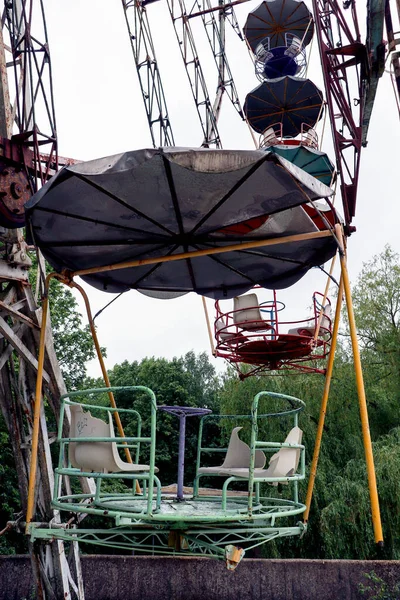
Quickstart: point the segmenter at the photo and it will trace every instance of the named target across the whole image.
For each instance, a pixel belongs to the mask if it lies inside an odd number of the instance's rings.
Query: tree
[[[18,483],[15,468],[15,464],[14,459],[10,445],[8,441],[8,433],[2,416],[0,412],[0,530],[5,528],[6,521],[15,518],[15,514],[19,512],[20,500],[18,490]],[[25,547],[26,541],[24,537],[14,531],[10,531],[5,535],[0,537],[0,554],[7,554],[22,553],[27,550]]]
[[[342,472],[333,477],[329,492],[330,500],[322,511],[320,523],[325,550],[328,558],[368,559],[373,558],[385,558],[398,560],[400,556],[400,540],[398,534],[400,527],[400,427],[381,437],[374,445],[374,454],[385,543],[383,554],[378,555],[373,539],[368,488],[366,484],[366,468],[364,459],[350,460]]]
[[[354,309],[357,316],[357,327],[364,360],[368,360],[369,368],[373,368],[375,378],[386,379],[391,388],[399,390],[400,359],[400,271],[399,256],[387,245],[382,252],[364,265],[353,289],[353,299]]]
[[[50,316],[56,354],[60,365],[67,389],[72,390],[77,389],[82,385],[86,375],[86,363],[95,357],[94,343],[88,325],[83,325],[77,302],[74,296],[68,288],[57,280],[53,279],[50,286],[49,295]],[[30,284],[35,290],[38,271],[37,267],[38,263],[36,256],[33,256],[33,263],[29,273]],[[46,275],[52,271],[51,267],[46,262]],[[105,355],[105,349],[102,350]]]
[[[56,354],[59,362],[66,385],[68,390],[79,389],[83,384],[86,374],[86,363],[95,357],[95,350],[89,327],[82,324],[82,317],[79,311],[77,301],[69,289],[58,281],[52,281],[49,297],[49,301],[52,329]]]
[[[113,367],[108,373],[112,386],[147,386],[156,394],[157,405],[171,405],[207,407],[218,413],[219,409],[219,382],[213,366],[205,353],[197,355],[193,351],[180,358],[169,359],[152,357],[130,363],[126,361]],[[178,458],[179,420],[174,416],[158,411],[157,420],[157,432],[156,461],[162,475],[162,484],[168,484],[176,481]],[[186,424],[185,483],[190,484],[194,476],[197,445],[199,418],[188,418]],[[143,418],[143,430],[148,432],[150,412],[149,397],[140,393],[133,395],[127,392],[117,392],[114,397],[119,408],[136,408]],[[124,430],[127,435],[136,435],[136,421],[124,421]],[[212,443],[212,438],[219,435],[219,429],[214,426],[208,430],[208,443]],[[87,380],[85,387],[103,387],[103,380]],[[140,460],[147,460],[148,447],[143,446]],[[103,401],[108,405],[108,400],[106,396]]]
[[[353,289],[353,302],[355,311],[357,315],[357,323],[358,333],[362,347],[365,351],[369,351],[371,357],[375,355],[382,361],[394,365],[394,371],[388,372],[388,376],[398,374],[400,350],[400,272],[399,255],[394,252],[389,245],[386,245],[382,253],[376,256],[370,261],[364,264],[361,272]]]
[[[51,285],[49,298],[52,328],[56,353],[68,389],[76,389],[82,385],[86,374],[86,362],[94,357],[94,346],[88,327],[83,326],[77,303],[73,295],[64,285],[54,280]],[[18,513],[20,509],[20,503],[14,458],[12,454],[8,431],[4,420],[0,415],[0,531],[4,526],[6,521],[13,518],[14,513]],[[5,553],[16,549],[21,552],[26,539],[11,532],[5,537],[0,537],[0,552]],[[36,281],[36,273],[34,266],[30,273],[31,282],[34,288]],[[47,411],[50,420],[54,421],[54,415]],[[14,365],[17,370],[18,361],[16,358]]]
[[[398,401],[400,389],[400,257],[387,244],[382,252],[365,264],[353,288],[353,301],[364,369],[364,376],[370,415],[370,423],[373,439],[400,424]]]

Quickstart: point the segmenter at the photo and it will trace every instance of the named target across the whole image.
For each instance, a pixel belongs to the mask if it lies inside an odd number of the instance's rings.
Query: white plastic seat
[[[148,465],[134,464],[125,462],[120,458],[117,446],[115,442],[71,442],[69,445],[69,459],[73,467],[81,469],[82,471],[107,473],[126,472],[149,472],[150,468]],[[81,405],[71,405],[71,416],[70,437],[75,438],[83,437],[87,438],[94,437],[115,438],[111,412],[108,412],[109,423],[97,418],[93,417],[90,412],[85,412]]]
[[[261,137],[262,137],[260,144],[260,147],[267,147],[280,144],[280,141],[276,134],[276,133],[272,126],[264,131]]]
[[[314,149],[318,149],[318,137],[317,133],[314,129],[310,128],[306,131],[301,133],[301,145],[304,145],[310,147]]]
[[[238,433],[243,427],[235,427],[232,431],[225,459],[221,466],[209,467],[201,467],[198,471],[199,474],[208,474],[219,475],[223,469],[234,469],[249,468],[251,451],[248,445],[239,438]],[[265,466],[266,458],[264,452],[260,450],[256,450],[255,455],[255,468],[261,469]]]
[[[320,326],[320,330],[330,331],[331,327],[331,313],[332,309],[330,304],[327,304],[324,308]]]
[[[301,45],[301,40],[296,37],[293,37],[291,41],[290,46],[288,46],[284,53],[285,55],[290,57],[293,58],[298,55],[301,49],[302,43]]]
[[[301,336],[313,337],[316,329],[314,325],[310,326],[307,326],[303,325],[298,327],[289,329],[287,334]]]
[[[240,332],[230,331],[226,324],[224,317],[220,317],[215,323],[217,338],[221,341],[227,343],[235,344],[235,342],[240,342],[240,338],[244,338]]]
[[[259,469],[255,475],[256,478],[268,479],[278,477],[291,477],[295,475],[297,470],[300,458],[300,448],[287,448],[283,447],[270,458],[268,469]],[[249,467],[239,469],[235,468],[224,469],[219,472],[222,475],[238,477],[249,479]],[[284,441],[287,444],[301,444],[302,436],[302,430],[298,427],[293,427]],[[278,482],[271,482],[275,485]]]
[[[322,315],[319,331],[319,336],[322,336],[330,332],[330,328],[331,322],[330,318],[331,316],[331,305],[327,304],[323,309],[323,317]],[[310,326],[302,326],[294,328],[288,330],[288,334],[294,335],[305,336],[313,337],[315,333],[317,324]]]
[[[233,319],[235,324],[245,330],[251,331],[256,330],[270,329],[271,327],[267,322],[263,320],[260,310],[257,296],[254,292],[243,296],[234,297],[234,306]]]

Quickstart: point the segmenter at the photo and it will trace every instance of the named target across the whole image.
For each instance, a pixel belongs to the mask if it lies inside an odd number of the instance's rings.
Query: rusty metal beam
[[[190,13],[188,16],[189,19],[192,18],[202,15],[208,14],[212,12],[220,11],[222,7],[218,6],[211,7],[211,6],[205,9],[199,10],[200,11],[194,13]],[[241,4],[242,4],[247,2],[251,0],[235,0],[235,1],[224,4],[224,10],[235,6]]]
[[[246,120],[228,60],[226,49],[226,23],[228,15],[227,8],[229,5],[224,3],[224,0],[219,0],[219,4],[218,21],[214,14],[215,7],[211,9],[211,0],[197,0],[195,5],[199,8],[209,7],[209,10],[202,10],[196,13],[190,13],[187,15],[188,19],[195,15],[200,16],[204,27],[217,70],[218,78],[217,87],[215,97],[213,104],[213,112],[218,123],[220,114],[223,96],[227,96],[242,120]],[[238,27],[234,13],[230,12],[231,24],[234,28]],[[236,24],[231,23],[233,18]]]
[[[144,2],[140,3],[136,0],[122,0],[123,7],[131,45],[148,122],[153,145],[155,147],[174,146],[175,144],[167,107],[162,81],[158,66],[152,35]]]
[[[221,148],[222,146],[215,113],[208,89],[206,80],[199,57],[194,35],[192,30],[184,0],[166,0],[186,72],[203,134],[202,146]]]

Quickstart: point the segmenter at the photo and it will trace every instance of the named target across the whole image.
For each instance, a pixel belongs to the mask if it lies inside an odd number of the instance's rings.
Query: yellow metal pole
[[[207,308],[206,301],[204,296],[202,296],[202,302],[206,321],[208,333],[211,349],[212,354],[216,357],[216,354],[213,339],[211,326]]]
[[[100,267],[96,267],[74,271],[65,270],[64,275],[67,279],[71,279],[76,276],[82,276],[92,274],[112,271],[139,266],[156,264],[203,256],[218,254],[255,248],[264,247],[281,244],[293,243],[301,241],[335,236],[334,232],[329,230],[300,234],[278,238],[260,240],[256,240],[219,247],[211,248],[165,256],[161,256],[154,258],[141,259],[128,261]]]
[[[357,388],[361,421],[363,441],[366,461],[372,517],[375,541],[378,545],[383,545],[383,536],[376,479],[374,462],[368,417],[367,405],[363,377],[356,327],[346,260],[345,249],[341,232],[338,231],[338,239],[342,244],[342,248],[340,252],[340,260],[347,308],[350,332],[353,354]]]
[[[84,289],[78,284],[74,282],[69,282],[68,285],[78,290],[81,294],[84,300],[89,324],[97,355],[106,387],[111,387],[111,385],[105,365],[101,350],[92,316],[90,304],[88,297]],[[123,426],[118,412],[114,412],[113,414],[116,420],[118,430],[121,437],[125,437]],[[126,458],[129,463],[133,463],[131,455],[128,447],[125,447],[124,450]],[[110,403],[113,408],[117,408],[113,393],[110,391],[108,394],[110,401]],[[141,494],[141,489],[137,480],[136,483],[136,492]]]
[[[315,444],[308,485],[306,500],[306,510],[303,519],[306,524],[308,522],[318,463],[322,439],[324,425],[328,401],[334,363],[340,319],[340,315],[344,288],[343,283],[343,279],[341,276],[339,286],[331,344],[326,373],[324,390],[321,404]]]
[[[42,390],[42,383],[45,352],[45,343],[46,329],[48,310],[48,290],[51,279],[56,274],[50,274],[46,277],[42,303],[42,315],[40,335],[38,362],[37,378],[36,383],[34,412],[31,456],[28,489],[26,523],[29,524],[32,520],[34,512],[35,500],[35,493],[38,455],[38,451]]]
[[[89,299],[84,289],[78,284],[70,281],[69,286],[79,290],[84,300],[89,324],[96,352],[106,387],[111,387],[111,385],[105,365],[98,339],[96,329],[93,321]],[[118,412],[113,413],[117,423],[118,430],[122,438],[125,437],[123,427]],[[117,408],[114,396],[112,392],[108,392],[110,403],[113,408]],[[125,454],[128,462],[132,463],[132,459],[128,448],[124,448]]]

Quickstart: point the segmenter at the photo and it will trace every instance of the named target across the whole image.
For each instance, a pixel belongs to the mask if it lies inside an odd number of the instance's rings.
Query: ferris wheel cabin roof
[[[257,47],[265,38],[269,38],[269,47],[273,48],[286,45],[286,40],[285,35],[288,34],[295,36],[302,41],[302,46],[307,46],[310,42],[312,38],[314,30],[314,23],[312,15],[308,9],[304,2],[295,0],[268,0],[263,2],[253,11],[249,13],[244,29],[245,36],[252,50],[255,51]]]
[[[57,272],[67,270],[83,276],[82,270],[104,268],[108,265],[119,265],[116,270],[84,274],[84,279],[96,288],[114,293],[137,288],[155,297],[161,290],[167,297],[192,291],[213,298],[229,298],[245,292],[256,284],[269,288],[285,288],[299,280],[311,267],[323,264],[335,254],[337,246],[334,236],[318,237],[318,227],[300,206],[332,195],[332,190],[282,157],[264,150],[245,151],[202,149],[164,148],[138,150],[65,167],[31,198],[25,207],[30,241],[39,247],[48,261]],[[224,247],[286,236],[315,232],[315,238],[252,248],[239,248],[219,254]],[[189,257],[184,260],[158,262],[158,258],[211,249],[219,253],[211,255]],[[121,262],[154,258],[154,263],[119,268]]]
[[[291,138],[300,134],[304,125],[313,128],[323,115],[323,94],[311,80],[297,77],[286,76],[265,81],[247,94],[244,106],[244,111],[252,128],[259,133],[263,133],[277,122],[282,123],[283,136]]]

